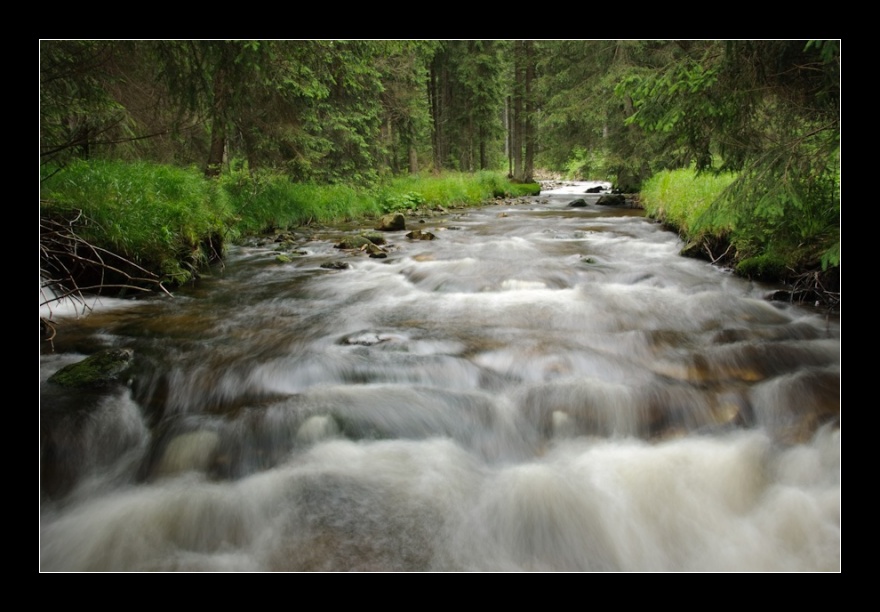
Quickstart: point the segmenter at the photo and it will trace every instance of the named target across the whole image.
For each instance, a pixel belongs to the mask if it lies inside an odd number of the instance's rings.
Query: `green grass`
[[[764,280],[785,279],[806,270],[827,269],[839,266],[839,198],[834,196],[840,178],[823,176],[791,185],[782,184],[758,192],[746,189],[735,174],[698,174],[691,170],[660,171],[645,183],[641,195],[647,214],[676,228],[685,241],[693,244],[702,242],[727,243],[735,248],[734,266],[741,275]]]
[[[246,235],[316,223],[327,224],[371,218],[384,213],[428,206],[473,206],[482,204],[497,196],[513,196],[538,194],[540,189],[538,184],[513,184],[502,173],[484,172],[471,174],[450,172],[439,175],[397,177],[371,189],[337,185],[324,185],[293,183],[283,174],[269,171],[252,173],[241,170],[228,173],[221,178],[221,184],[229,197],[237,219],[235,226],[237,232]]]
[[[482,171],[475,173],[447,172],[437,175],[412,175],[393,179],[375,191],[378,202],[384,211],[390,211],[417,207],[422,205],[461,206],[473,206],[482,204],[496,197],[515,197],[529,195],[537,195],[540,191],[540,186],[536,183],[520,184],[509,181],[501,172]]]
[[[712,175],[708,174],[697,174],[688,168],[657,173],[646,182],[641,191],[641,200],[648,215],[658,219],[676,228],[686,237],[697,237],[693,234],[704,232],[719,234],[729,232],[732,228],[727,222],[706,223],[706,215],[710,207],[736,178],[733,174]]]
[[[318,185],[306,183],[293,183],[283,174],[268,171],[252,173],[243,170],[231,172],[221,177],[221,185],[229,198],[236,217],[234,228],[237,234],[247,235],[317,223],[336,223],[376,215],[380,209],[374,197],[363,189],[341,185]]]
[[[143,267],[164,274],[166,280],[180,283],[190,279],[193,272],[208,261],[222,245],[232,219],[232,211],[225,193],[215,183],[205,180],[201,171],[143,162],[131,163],[107,161],[79,161],[46,178],[41,184],[41,215],[66,220],[77,219],[76,228],[78,235],[96,246],[110,250]]]
[[[514,196],[540,193],[538,184],[513,184],[500,173],[489,172],[400,177],[373,188],[295,183],[277,171],[250,172],[240,167],[226,173],[218,180],[208,180],[197,168],[183,168],[143,162],[133,163],[94,160],[77,162],[53,174],[45,168],[41,189],[41,216],[67,224],[75,219],[74,231],[91,245],[107,250],[159,275],[165,283],[180,284],[192,279],[215,255],[222,255],[222,246],[243,236],[316,223],[328,224],[373,218],[387,212],[424,206],[479,205],[501,195]]]

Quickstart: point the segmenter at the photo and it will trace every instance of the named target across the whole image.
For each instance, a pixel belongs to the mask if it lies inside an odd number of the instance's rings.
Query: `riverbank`
[[[800,207],[786,214],[781,200],[772,206],[743,212],[736,199],[738,175],[730,173],[717,174],[709,173],[697,174],[692,169],[659,172],[643,186],[642,199],[647,214],[678,233],[685,242],[682,255],[703,259],[730,269],[740,276],[754,280],[784,283],[786,288],[775,293],[772,299],[817,306],[829,311],[840,311],[840,201],[833,197],[833,190],[821,197],[798,202]]]
[[[539,193],[540,185],[511,183],[501,172],[457,173],[393,178],[372,188],[293,183],[281,173],[234,168],[217,179],[206,179],[198,169],[146,163],[82,161],[51,174],[46,168],[41,188],[41,304],[81,290],[115,296],[146,290],[166,290],[193,280],[211,263],[222,258],[226,246],[251,236],[308,225],[372,220],[386,213],[411,210],[425,206],[475,206],[501,196],[519,196]]]
[[[840,571],[840,325],[801,307],[765,302],[763,288],[680,255],[680,239],[632,208],[595,206],[570,207],[585,187],[519,200],[407,219],[407,229],[385,232],[387,258],[334,248],[341,237],[361,234],[362,223],[296,230],[297,255],[281,263],[276,244],[230,249],[224,272],[179,289],[176,299],[137,300],[66,322],[55,351],[42,353],[40,371],[40,570],[45,571]],[[98,389],[62,386],[51,375],[103,349],[122,351],[133,367]],[[434,241],[407,238],[413,227],[437,235]]]

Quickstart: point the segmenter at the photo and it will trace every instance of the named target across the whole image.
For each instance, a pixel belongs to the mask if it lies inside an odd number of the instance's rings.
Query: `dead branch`
[[[718,261],[726,256],[732,247],[732,243],[728,244],[727,249],[721,255],[716,258],[711,251],[709,247],[708,242],[704,242],[704,247],[707,253],[712,264],[714,264]]]
[[[40,218],[40,259],[41,307],[66,300],[73,300],[87,308],[85,292],[100,293],[108,289],[142,291],[159,290],[170,296],[170,292],[164,287],[159,276],[126,257],[90,242],[76,232],[75,226],[82,218],[82,212],[78,211],[75,217],[65,221],[49,218]],[[79,280],[90,277],[97,277],[96,281],[83,284]],[[51,327],[47,321],[43,328]]]

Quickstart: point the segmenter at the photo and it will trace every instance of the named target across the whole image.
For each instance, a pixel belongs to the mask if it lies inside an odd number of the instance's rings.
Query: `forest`
[[[40,45],[40,227],[39,568],[45,572],[839,572],[841,567],[840,220],[840,40],[41,40]]]
[[[677,229],[691,251],[751,277],[787,281],[801,298],[839,305],[840,225],[840,40],[167,40],[45,40],[40,42],[40,87],[41,277],[63,292],[74,281],[80,288],[185,282],[222,252],[225,244],[246,233],[371,214],[428,202],[426,183],[463,175],[487,188],[473,199],[521,190],[541,176],[611,181],[622,192],[639,193],[647,212]],[[88,273],[89,263],[101,263],[100,274]]]

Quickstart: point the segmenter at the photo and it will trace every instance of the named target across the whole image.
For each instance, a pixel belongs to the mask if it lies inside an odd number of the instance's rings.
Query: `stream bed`
[[[840,571],[840,337],[838,321],[811,309],[764,299],[773,289],[734,276],[703,261],[680,257],[681,241],[636,209],[597,206],[581,182],[525,199],[407,218],[405,231],[386,232],[383,259],[333,247],[354,228],[320,228],[295,233],[286,258],[279,258],[276,243],[232,249],[222,269],[173,296],[130,301],[102,299],[86,317],[60,315],[54,352],[44,349],[40,361],[40,569],[50,571]],[[57,370],[103,348],[130,348],[135,359],[130,381],[98,390],[72,392],[47,380]],[[435,235],[433,241],[406,238],[413,228]],[[577,197],[587,197],[587,207],[567,206]]]

